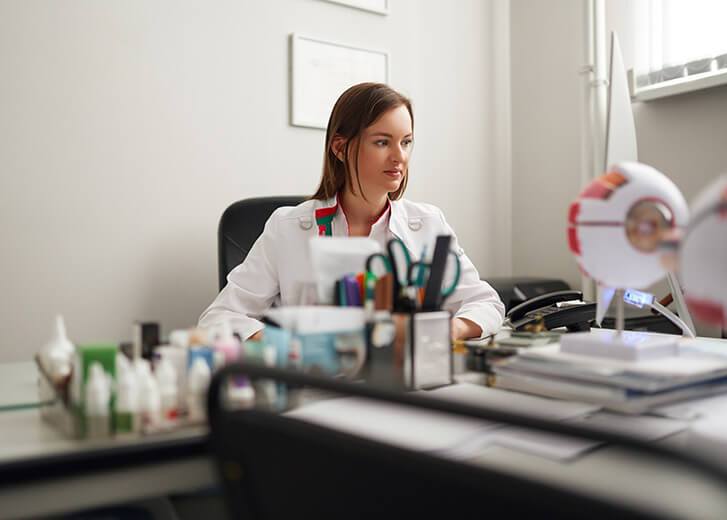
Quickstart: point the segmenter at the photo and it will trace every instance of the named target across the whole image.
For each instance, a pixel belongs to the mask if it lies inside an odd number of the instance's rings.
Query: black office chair
[[[295,206],[307,199],[302,196],[281,196],[279,197],[264,197],[245,199],[234,203],[225,210],[220,219],[218,230],[218,264],[219,286],[220,291],[226,284],[226,279],[229,272],[242,262],[246,257],[254,243],[263,231],[266,222],[275,209],[284,206]]]
[[[254,381],[264,379],[283,382],[293,387],[310,387],[341,395],[351,395],[468,417],[501,422],[539,430],[616,443],[635,450],[634,464],[639,464],[639,454],[662,455],[667,461],[695,463],[687,455],[617,434],[457,403],[429,399],[420,395],[399,393],[365,385],[248,364],[227,366],[214,376],[208,397],[208,409],[211,429],[210,446],[220,473],[230,513],[236,518],[286,519],[291,518],[448,518],[471,517],[473,512],[493,518],[656,518],[661,515],[635,505],[599,498],[533,477],[520,476],[516,473],[447,459],[422,452],[405,449],[256,408],[248,410],[228,410],[220,404],[221,390],[228,377],[244,373]],[[722,483],[727,482],[724,470],[716,464],[707,465],[707,473]],[[675,464],[674,472],[684,470],[684,464]],[[697,466],[704,471],[704,464],[700,461]]]

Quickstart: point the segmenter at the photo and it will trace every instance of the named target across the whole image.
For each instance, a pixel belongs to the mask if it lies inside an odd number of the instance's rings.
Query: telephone
[[[527,325],[536,323],[542,317],[546,329],[550,330],[561,327],[566,327],[568,331],[590,331],[591,323],[595,320],[596,308],[596,303],[584,303],[581,291],[565,290],[552,292],[535,297],[520,304],[509,310],[506,316],[506,322],[515,330],[523,330]],[[567,303],[575,300],[579,301],[571,303]]]

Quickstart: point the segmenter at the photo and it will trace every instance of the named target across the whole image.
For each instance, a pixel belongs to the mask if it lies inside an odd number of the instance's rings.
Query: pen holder
[[[390,312],[386,311],[376,311],[366,323],[366,361],[363,376],[367,383],[376,386],[397,389],[404,388],[403,363],[398,362],[395,348],[397,332],[394,320]]]
[[[453,367],[452,350],[450,345],[451,333],[451,314],[446,311],[435,311],[433,312],[419,312],[404,314],[395,314],[395,319],[403,321],[403,333],[398,336],[395,343],[394,353],[395,363],[400,368],[404,384],[407,388],[414,389],[430,388],[453,383]]]

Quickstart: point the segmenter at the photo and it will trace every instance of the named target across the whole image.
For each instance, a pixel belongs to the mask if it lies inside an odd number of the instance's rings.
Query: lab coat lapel
[[[398,201],[391,201],[391,213],[389,222],[389,226],[391,233],[402,241],[413,258],[417,258],[421,251],[421,244],[414,238],[412,231],[418,231],[421,227],[422,223],[420,218],[409,218],[402,204]]]

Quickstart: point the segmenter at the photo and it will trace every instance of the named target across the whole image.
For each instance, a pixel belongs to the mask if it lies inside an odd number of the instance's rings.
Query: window
[[[637,35],[636,39],[635,74],[636,94],[652,91],[657,87],[667,89],[662,95],[668,95],[720,84],[727,83],[727,29],[724,24],[727,19],[727,2],[720,0],[643,0],[635,2]]]

